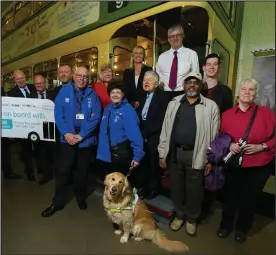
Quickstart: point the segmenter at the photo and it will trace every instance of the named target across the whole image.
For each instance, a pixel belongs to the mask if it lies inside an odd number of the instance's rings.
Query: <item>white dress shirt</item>
[[[20,87],[18,87],[21,91],[25,98],[27,98],[26,92],[27,90],[27,93],[31,94],[30,91],[26,85],[24,88]]]
[[[43,94],[45,100],[47,98],[46,91],[46,90],[42,92],[37,92],[39,100],[40,99],[42,99],[42,95],[40,94]]]
[[[169,83],[171,67],[173,60],[174,56],[174,52],[175,50],[171,48],[171,49],[163,53],[159,56],[158,61],[156,67],[156,72],[159,74],[160,78],[160,82],[164,82],[164,90],[167,91],[182,91],[183,89],[184,78],[187,74],[191,72],[195,72],[199,73],[199,67],[198,56],[196,52],[188,48],[186,48],[182,46],[182,47],[177,50],[178,54],[177,53],[178,61],[177,84],[175,89],[171,90],[168,85],[169,85]]]

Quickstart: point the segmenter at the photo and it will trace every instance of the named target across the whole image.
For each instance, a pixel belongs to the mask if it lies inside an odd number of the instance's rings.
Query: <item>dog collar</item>
[[[137,195],[137,191],[134,187],[133,192],[132,202],[125,206],[125,207],[110,208],[106,209],[109,210],[111,212],[115,213],[119,213],[126,210],[130,210],[134,211],[135,206],[139,198],[138,193]]]

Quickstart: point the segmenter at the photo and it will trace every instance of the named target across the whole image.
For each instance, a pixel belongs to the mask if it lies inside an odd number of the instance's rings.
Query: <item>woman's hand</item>
[[[246,144],[244,148],[245,154],[250,155],[258,153],[262,151],[263,151],[263,146],[260,144]]]
[[[204,175],[207,175],[212,171],[213,167],[211,163],[207,163],[205,167]]]
[[[230,151],[234,154],[236,154],[240,153],[240,146],[236,143],[231,143],[230,147]]]
[[[133,160],[132,159],[131,166],[131,167],[135,168],[136,167],[139,165],[139,162],[137,162]]]

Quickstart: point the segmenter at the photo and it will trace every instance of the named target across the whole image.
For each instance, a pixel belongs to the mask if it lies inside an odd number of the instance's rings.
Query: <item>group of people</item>
[[[163,170],[169,170],[171,195],[175,210],[175,217],[169,226],[176,232],[185,224],[188,235],[195,235],[199,218],[203,215],[202,221],[209,217],[215,192],[205,189],[204,182],[205,177],[212,173],[214,167],[206,158],[207,149],[220,132],[228,134],[232,141],[228,148],[234,155],[242,154],[242,161],[240,165],[231,167],[224,172],[226,180],[225,185],[226,194],[221,222],[217,235],[222,238],[227,237],[234,228],[237,242],[244,242],[253,222],[257,198],[273,170],[274,154],[274,138],[275,120],[273,112],[265,106],[258,106],[254,103],[259,87],[258,82],[253,79],[246,79],[237,86],[236,94],[237,104],[233,107],[232,90],[219,82],[220,56],[213,53],[205,57],[203,68],[206,77],[203,79],[199,71],[198,58],[196,52],[183,46],[184,32],[180,25],[174,25],[168,29],[168,40],[172,48],[160,55],[155,71],[143,64],[145,57],[145,50],[140,46],[135,47],[132,53],[131,67],[125,70],[123,81],[114,80],[112,66],[107,64],[99,68],[99,82],[88,85],[89,72],[86,67],[79,67],[73,72],[69,65],[61,66],[58,72],[59,78],[63,85],[52,93],[43,86],[43,76],[37,74],[34,78],[34,89],[27,85],[24,73],[19,70],[14,72],[15,87],[7,95],[17,97],[27,97],[48,98],[55,101],[55,119],[59,138],[55,150],[40,144],[38,150],[46,149],[50,156],[56,156],[54,162],[56,184],[54,197],[50,206],[42,212],[42,217],[48,217],[65,207],[70,176],[74,173],[74,185],[77,203],[81,210],[87,209],[87,175],[91,166],[91,158],[97,158],[98,164],[93,165],[104,174],[117,171],[128,175],[131,185],[136,188],[140,198],[152,199],[159,193]],[[29,180],[34,179],[29,152],[29,141],[21,139],[22,157],[25,164],[25,171]],[[257,110],[245,147],[241,148],[239,141],[244,135],[256,106]],[[45,170],[44,180],[50,179],[51,174]],[[238,217],[234,226],[236,212]],[[10,176],[16,176],[11,170]]]

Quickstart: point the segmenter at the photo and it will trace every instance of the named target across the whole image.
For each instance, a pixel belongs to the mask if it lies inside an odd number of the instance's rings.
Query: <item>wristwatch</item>
[[[264,143],[260,144],[262,145],[264,151],[268,151],[269,150],[267,145]]]

